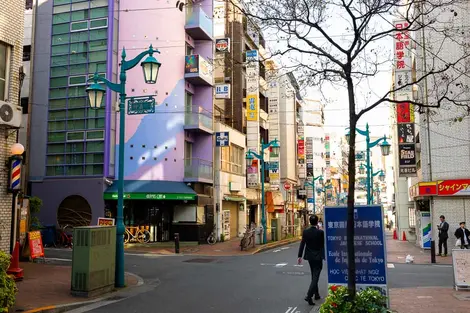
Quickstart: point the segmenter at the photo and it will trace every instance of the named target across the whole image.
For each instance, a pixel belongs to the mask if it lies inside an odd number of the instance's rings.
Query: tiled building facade
[[[25,1],[21,0],[0,0],[0,6],[1,10],[0,19],[0,100],[6,100],[10,103],[15,104],[19,104],[19,88],[20,84],[19,75],[19,71],[22,64],[23,46],[24,18]],[[0,249],[6,251],[10,251],[10,232],[11,228],[12,196],[7,191],[8,171],[4,170],[0,172],[0,226],[0,233],[1,237],[0,242]],[[16,132],[13,131],[3,126],[0,126],[0,164],[5,164],[10,156],[10,146],[16,142]]]

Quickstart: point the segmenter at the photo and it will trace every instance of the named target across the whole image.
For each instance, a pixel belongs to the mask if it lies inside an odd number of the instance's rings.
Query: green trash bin
[[[71,282],[71,295],[87,297],[93,296],[108,292],[114,289],[115,277],[116,232],[116,226],[90,226],[86,227],[75,227],[73,233],[72,273]]]

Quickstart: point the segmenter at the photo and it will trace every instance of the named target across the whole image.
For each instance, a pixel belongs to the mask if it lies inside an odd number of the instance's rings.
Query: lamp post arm
[[[121,88],[121,84],[117,84],[110,81],[103,77],[98,75],[98,73],[95,73],[94,76],[88,79],[87,82],[93,81],[95,83],[101,82],[105,83],[107,87],[111,90],[115,92],[120,93],[122,92]]]
[[[367,137],[368,135],[369,137],[369,133],[368,131],[364,131],[360,129],[356,128],[356,132],[363,136]]]
[[[278,139],[275,139],[271,141],[270,142],[265,144],[263,142],[262,146],[262,150],[264,150],[272,146],[279,141],[276,140]]]
[[[264,157],[262,155],[258,154],[255,152],[251,150],[248,150],[247,154],[249,155],[253,155],[255,157],[260,160],[264,160]]]
[[[372,174],[373,178],[374,177],[378,175],[383,171],[381,170],[378,171]]]
[[[136,57],[132,59],[127,61],[125,60],[126,54],[125,49],[123,49],[121,56],[122,59],[121,64],[121,71],[126,71],[131,69],[135,67],[144,57],[148,55],[153,55],[151,54],[156,53],[160,54],[160,51],[157,49],[153,49],[152,45],[150,45],[149,49],[140,53]]]
[[[370,148],[372,148],[376,146],[382,141],[386,141],[386,137],[385,136],[383,137],[378,139],[373,142],[372,141],[369,145]]]

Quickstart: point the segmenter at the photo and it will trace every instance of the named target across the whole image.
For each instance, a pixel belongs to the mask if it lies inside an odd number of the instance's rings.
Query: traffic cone
[[[7,274],[9,274],[14,276],[15,281],[19,281],[23,279],[24,278],[24,274],[23,269],[19,267],[19,246],[20,246],[19,242],[16,242],[13,252],[12,258],[10,266],[7,271]]]
[[[404,231],[403,232],[402,241],[407,241],[406,235]]]
[[[394,229],[393,234],[393,238],[394,240],[398,240],[397,231],[398,230]]]

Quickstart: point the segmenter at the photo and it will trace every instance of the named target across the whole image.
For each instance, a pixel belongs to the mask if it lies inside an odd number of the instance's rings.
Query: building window
[[[416,226],[416,212],[415,208],[410,207],[409,210],[409,227],[411,228],[415,228]]]
[[[230,146],[221,148],[221,170],[226,172],[235,173],[233,174],[243,175],[243,165],[246,161],[244,155],[244,149],[235,145],[231,144]]]
[[[28,10],[32,9],[33,3],[33,1],[31,0],[26,0],[25,3],[25,9]]]
[[[86,85],[87,77],[86,75],[82,75],[80,76],[69,76],[68,79],[68,84],[69,86],[82,85]]]
[[[70,25],[70,30],[71,32],[75,32],[85,30],[89,29],[88,28],[88,21],[80,21],[76,22],[72,22]]]
[[[10,61],[10,46],[2,42],[0,42],[0,100],[3,100],[8,98],[8,84]]]
[[[24,114],[28,114],[28,106],[29,98],[27,97],[23,97],[22,99],[21,97],[21,101],[22,113]]]
[[[23,61],[30,61],[31,53],[31,45],[25,45],[27,46],[23,46]]]

